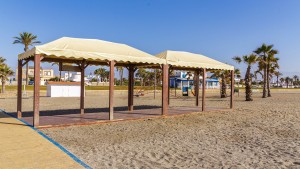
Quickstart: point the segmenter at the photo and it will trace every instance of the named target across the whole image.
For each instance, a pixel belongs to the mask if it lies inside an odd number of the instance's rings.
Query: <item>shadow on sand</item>
[[[79,114],[80,110],[78,109],[62,109],[60,110],[41,110],[40,112],[40,116],[51,116],[62,115]],[[107,113],[109,112],[109,108],[86,108],[85,110],[85,114],[92,113]],[[134,106],[134,110],[138,110],[149,109],[153,109],[162,108],[159,106],[153,106],[145,105],[142,105],[138,106]],[[114,111],[119,113],[122,114],[127,114],[128,112],[128,107],[126,106],[122,106],[124,107],[114,107]],[[22,113],[22,117],[32,117],[33,115],[33,111],[27,112],[29,111],[26,111]],[[17,113],[15,112],[8,113],[14,117],[17,117]],[[135,113],[134,111],[130,113],[132,114],[136,114]],[[141,113],[136,113],[139,114]]]

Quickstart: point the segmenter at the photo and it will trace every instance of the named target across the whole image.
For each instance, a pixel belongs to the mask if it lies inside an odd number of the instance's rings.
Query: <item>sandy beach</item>
[[[300,169],[300,58],[298,53],[300,34],[300,0],[280,1],[189,1],[88,1],[30,1],[4,1],[0,3],[1,36],[0,45],[0,169],[80,168],[107,169]],[[24,8],[29,8],[31,12],[26,12]]]
[[[235,112],[203,112],[187,115],[156,119],[149,119],[106,124],[100,124],[94,125],[44,129],[42,131],[65,147],[93,168],[300,168],[300,93],[275,93],[272,98],[264,99],[260,98],[260,94],[255,94],[253,103],[245,102],[243,95],[236,97]],[[117,103],[121,105],[126,103],[127,99],[119,99]],[[212,101],[216,106],[225,104],[221,101]],[[173,101],[173,105],[177,102],[183,102],[179,99]],[[145,99],[144,103],[150,100]]]

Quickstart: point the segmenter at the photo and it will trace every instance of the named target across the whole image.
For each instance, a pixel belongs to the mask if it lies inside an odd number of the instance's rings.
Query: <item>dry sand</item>
[[[262,99],[256,92],[253,102],[244,102],[244,96],[236,97],[235,112],[208,112],[165,118],[133,121],[105,124],[46,129],[41,130],[61,144],[93,168],[218,168],[300,168],[300,92],[296,93],[275,93],[272,98]],[[79,108],[79,98],[53,98],[41,97],[41,110],[70,109]],[[97,92],[93,91],[86,95],[86,108],[108,107],[107,91]],[[135,98],[135,105],[160,105],[161,101],[159,94],[157,99],[153,101],[153,96],[149,94],[144,97]],[[209,107],[220,107],[229,106],[229,98],[224,100],[217,98],[218,93],[209,96],[216,96],[208,99],[207,103]],[[12,98],[0,99],[0,108],[5,109],[9,112],[14,112],[16,108],[16,99]],[[194,98],[188,98],[171,99],[171,105],[194,106]],[[118,91],[115,98],[116,106],[127,106],[127,92]],[[32,111],[32,97],[23,100],[23,111]]]
[[[95,168],[300,168],[300,94],[273,94],[273,98],[262,99],[259,94],[255,94],[255,101],[251,102],[244,102],[242,96],[237,99],[235,112],[211,112],[193,114],[159,119],[131,121],[115,123],[84,126],[76,126],[64,128],[43,129],[45,133],[68,149],[92,167]],[[222,102],[214,101],[214,105],[225,104]],[[173,104],[177,104],[174,99]]]

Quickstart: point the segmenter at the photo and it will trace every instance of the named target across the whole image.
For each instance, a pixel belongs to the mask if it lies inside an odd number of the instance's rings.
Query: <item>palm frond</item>
[[[33,33],[23,32],[18,34],[20,35],[17,37],[13,37],[14,39],[13,44],[24,44],[25,48],[24,47],[25,52],[28,48],[28,46],[32,46],[32,45],[41,43],[41,42],[37,40],[37,36],[32,34]]]
[[[242,61],[241,57],[237,56],[233,57],[232,59],[238,63],[241,63]]]

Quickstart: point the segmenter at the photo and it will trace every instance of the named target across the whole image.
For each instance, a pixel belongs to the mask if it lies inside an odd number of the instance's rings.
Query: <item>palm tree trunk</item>
[[[279,84],[279,76],[277,76],[277,88]]]
[[[267,87],[268,97],[271,97],[270,84],[270,66],[268,63],[267,70]]]
[[[99,76],[97,74],[97,87],[99,84]]]
[[[266,95],[267,89],[266,91],[267,87],[267,71],[266,64],[263,65],[265,65],[264,68],[264,73],[263,77],[264,75],[263,80],[263,94],[262,98],[266,98],[267,96]],[[266,59],[263,60],[266,61]]]
[[[252,67],[248,66],[247,71],[245,77],[245,93],[246,101],[253,101],[252,96],[252,89],[251,89],[252,87],[251,82],[252,80],[250,74],[251,68]]]
[[[120,81],[120,85],[123,86],[123,71],[120,77],[121,78]]]
[[[5,81],[3,76],[2,79],[2,93],[5,93]]]
[[[26,67],[25,80],[26,80],[25,84],[28,85],[28,72],[29,66],[27,62]],[[29,46],[25,45],[24,50],[25,52],[28,51],[28,47]]]

